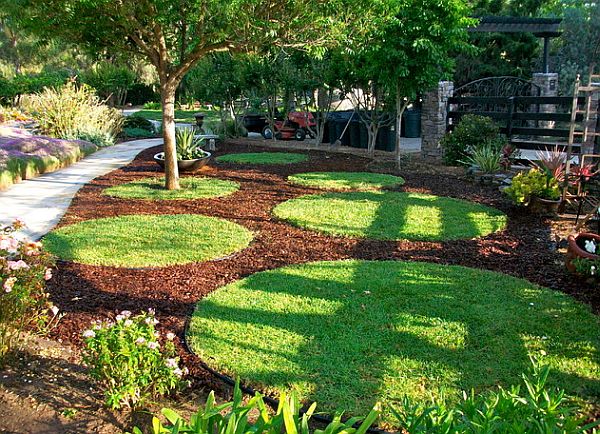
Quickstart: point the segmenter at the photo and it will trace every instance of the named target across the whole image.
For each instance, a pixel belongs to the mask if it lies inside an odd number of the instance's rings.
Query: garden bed
[[[99,147],[89,142],[78,140],[65,140],[40,136],[32,136],[24,135],[19,137],[0,137],[0,191],[6,190],[12,185],[27,179],[33,178],[41,174],[54,171],[71,164],[97,151]]]
[[[257,272],[310,261],[350,259],[388,260],[392,259],[413,260],[481,268],[528,279],[532,282],[571,294],[576,298],[591,305],[596,313],[600,312],[600,293],[589,284],[575,280],[564,272],[561,255],[555,251],[553,239],[545,221],[507,203],[494,188],[472,184],[455,177],[410,171],[400,174],[407,181],[400,191],[451,197],[475,202],[497,208],[508,215],[507,229],[482,238],[447,241],[384,241],[334,237],[295,227],[280,221],[272,215],[273,208],[284,201],[308,194],[322,194],[323,190],[293,185],[286,180],[288,176],[297,173],[320,171],[364,171],[371,161],[352,155],[331,155],[316,151],[309,152],[309,161],[294,164],[261,166],[211,164],[202,170],[202,175],[240,183],[240,190],[226,197],[197,200],[157,201],[120,199],[104,195],[103,191],[108,187],[161,175],[151,157],[157,149],[150,149],[142,153],[128,166],[95,180],[81,190],[61,222],[62,226],[91,219],[136,214],[199,214],[226,219],[245,227],[257,235],[251,245],[234,256],[206,262],[149,269],[103,267],[61,261],[49,287],[53,300],[66,314],[55,331],[55,337],[80,345],[82,330],[89,326],[91,320],[114,316],[120,310],[127,309],[135,312],[155,308],[163,331],[173,331],[178,335],[179,351],[196,385],[223,391],[223,384],[202,367],[198,358],[188,352],[182,342],[187,322],[198,300],[216,289]],[[215,155],[244,152],[260,152],[263,148],[238,143],[221,145]]]

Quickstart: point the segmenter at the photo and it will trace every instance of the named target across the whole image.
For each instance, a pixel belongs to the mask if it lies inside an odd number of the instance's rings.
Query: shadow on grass
[[[599,344],[592,315],[581,306],[573,316],[558,318],[548,312],[570,307],[571,303],[564,297],[530,287],[524,289],[525,282],[467,269],[420,263],[351,261],[347,262],[309,264],[307,274],[293,267],[256,274],[201,301],[190,331],[192,346],[211,366],[250,381],[264,389],[298,389],[304,399],[317,401],[327,409],[344,408],[354,414],[363,414],[378,399],[392,404],[405,394],[424,401],[430,394],[439,395],[445,389],[450,398],[460,389],[484,389],[499,385],[519,384],[521,374],[530,368],[529,353],[540,354],[541,348],[548,352],[546,360],[553,368],[551,383],[588,396],[600,396],[597,362]]]

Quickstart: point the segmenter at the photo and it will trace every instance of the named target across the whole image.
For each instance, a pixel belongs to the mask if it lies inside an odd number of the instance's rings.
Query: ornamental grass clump
[[[182,378],[188,371],[179,367],[179,358],[175,356],[174,334],[168,333],[163,339],[155,327],[158,322],[153,311],[149,311],[133,317],[130,311],[122,311],[114,321],[107,320],[94,322],[91,328],[83,332],[85,345],[83,358],[90,370],[90,375],[101,385],[108,406],[115,409],[125,406],[139,409],[148,399],[164,395],[182,386]]]
[[[106,146],[114,143],[115,138],[121,130],[123,122],[123,117],[120,111],[109,107],[96,96],[94,89],[86,85],[77,85],[71,81],[61,87],[55,88],[46,88],[41,92],[32,96],[26,108],[34,117],[38,124],[41,133],[53,137],[65,139],[81,139],[91,141],[99,146]]]
[[[45,282],[52,278],[51,268],[54,264],[51,256],[45,252],[41,243],[17,239],[14,233],[25,226],[21,221],[15,221],[12,225],[0,228],[0,366],[6,362],[6,358],[9,353],[23,343],[23,334],[24,330],[41,331],[46,330],[50,323],[58,319],[58,309],[51,303],[45,290]]]

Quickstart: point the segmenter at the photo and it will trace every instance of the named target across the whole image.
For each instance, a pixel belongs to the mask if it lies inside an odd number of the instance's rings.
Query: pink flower
[[[17,279],[16,277],[10,277],[4,282],[3,287],[6,293],[10,293],[12,290]]]
[[[10,236],[4,235],[0,235],[0,250],[4,250],[9,252],[10,253],[14,253],[17,251],[18,247],[18,240]]]
[[[83,333],[83,337],[86,338],[92,338],[96,336],[95,332],[92,330],[85,330]]]
[[[49,268],[45,269],[44,280],[48,281],[49,280],[53,277],[52,272],[53,271]]]
[[[177,364],[177,360],[174,358],[169,358],[167,359],[166,359],[165,363],[168,368],[176,369],[178,367]]]
[[[168,334],[167,332],[166,338],[170,341],[171,341],[175,338],[175,334],[171,332],[169,332]]]
[[[135,342],[137,346],[138,345],[143,345],[146,341],[146,339],[142,337],[138,337],[140,338],[137,338]]]
[[[152,350],[158,349],[159,347],[159,346],[158,342],[149,342],[147,345],[148,348]]]
[[[30,268],[28,264],[24,261],[23,260],[20,260],[16,261],[7,261],[7,263],[9,270],[18,271],[16,270],[24,269],[28,269]]]

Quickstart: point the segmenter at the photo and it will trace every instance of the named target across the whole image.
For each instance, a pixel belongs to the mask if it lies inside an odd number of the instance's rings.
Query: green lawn
[[[239,183],[231,181],[204,177],[184,177],[180,179],[180,190],[166,190],[164,187],[164,178],[147,178],[132,182],[107,188],[103,192],[105,195],[127,199],[162,200],[185,200],[209,198],[220,197],[232,194],[240,188]]]
[[[412,193],[386,192],[343,192],[304,196],[281,203],[274,210],[274,215],[295,225],[308,229],[335,235],[386,240],[423,240],[436,241],[480,237],[502,229],[506,226],[506,215],[496,209],[471,202],[451,198]]]
[[[62,259],[86,264],[123,267],[148,267],[199,262],[219,258],[243,249],[252,241],[253,235],[249,230],[235,223],[222,219],[200,215],[181,214],[179,215],[134,215],[90,220],[63,227],[48,234],[44,239],[44,244],[50,252]]]
[[[190,123],[195,124],[194,114],[199,112],[205,115],[204,121],[209,123],[220,120],[217,112],[198,109],[199,110],[175,110],[175,122],[180,123]],[[162,121],[162,111],[158,109],[154,110],[148,109],[143,109],[133,114],[147,119]]]
[[[479,390],[520,383],[520,375],[530,367],[529,356],[535,356],[552,368],[549,383],[585,397],[600,397],[600,322],[588,307],[559,292],[537,287],[527,281],[496,273],[461,267],[415,262],[381,261],[336,261],[303,264],[257,273],[213,292],[199,302],[191,322],[187,338],[194,351],[210,366],[270,393],[295,390],[303,400],[318,402],[323,411],[344,409],[355,415],[366,415],[376,401],[396,405],[404,395],[426,404],[432,395],[453,401],[461,390],[473,388]],[[383,421],[394,424],[388,410]]]
[[[379,190],[383,188],[391,188],[398,187],[404,184],[404,179],[393,175],[367,172],[311,172],[307,173],[302,173],[289,176],[288,179],[291,183],[304,186],[324,189],[341,190]]]
[[[285,164],[290,164],[308,161],[308,157],[306,154],[279,152],[261,152],[259,153],[246,153],[228,154],[216,157],[216,161],[221,162],[243,164],[262,164],[266,165]]]

